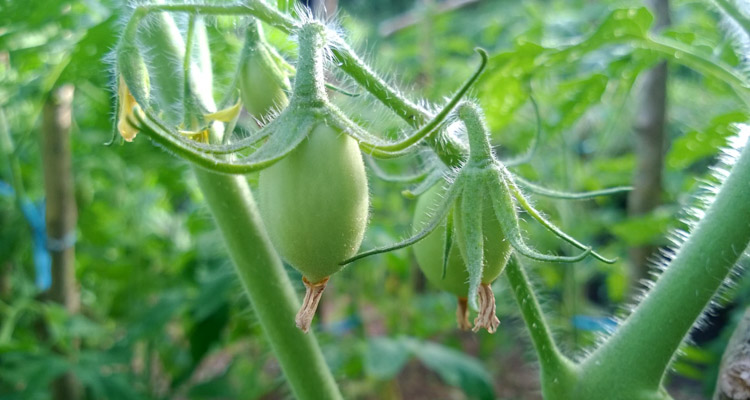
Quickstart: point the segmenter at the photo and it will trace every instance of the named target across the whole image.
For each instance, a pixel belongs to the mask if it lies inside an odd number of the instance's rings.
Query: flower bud
[[[136,128],[132,126],[128,120],[128,117],[132,117],[134,112],[140,112],[140,108],[148,107],[150,88],[149,75],[144,61],[137,48],[131,44],[121,43],[120,47],[117,54],[117,67],[119,72],[118,83],[118,99],[119,103],[118,118],[118,131],[126,141],[131,142],[138,132]]]

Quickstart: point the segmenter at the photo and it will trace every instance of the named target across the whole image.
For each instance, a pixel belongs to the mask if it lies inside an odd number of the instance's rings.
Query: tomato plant
[[[443,4],[414,11],[408,17],[422,20],[414,31],[402,19],[382,24],[381,35],[401,30],[419,39],[417,75],[401,78],[415,81],[429,100],[414,101],[382,75],[352,49],[359,46],[334,19],[326,21],[286,1],[245,0],[239,3],[189,1],[139,2],[129,7],[122,25],[107,23],[120,34],[111,56],[115,107],[113,130],[124,165],[113,163],[110,173],[141,179],[151,185],[157,176],[180,182],[173,198],[162,201],[176,208],[205,203],[220,234],[196,238],[194,246],[181,246],[177,221],[163,229],[174,232],[175,257],[155,257],[148,229],[133,239],[112,228],[128,255],[110,251],[97,259],[172,267],[162,280],[191,279],[196,287],[159,290],[139,302],[164,314],[165,326],[185,305],[189,329],[164,329],[163,337],[150,338],[149,318],[130,333],[124,352],[137,354],[132,361],[122,356],[111,363],[141,365],[146,358],[146,391],[156,396],[183,395],[198,379],[211,344],[231,325],[233,338],[261,331],[296,399],[337,399],[364,391],[336,378],[344,367],[380,379],[390,379],[414,356],[451,386],[460,386],[469,397],[493,398],[492,375],[461,352],[411,337],[374,337],[352,344],[349,336],[332,331],[378,330],[353,318],[333,324],[325,317],[333,307],[367,308],[364,286],[390,302],[377,313],[399,332],[433,339],[445,319],[447,302],[457,299],[456,322],[466,333],[451,339],[476,343],[479,354],[496,345],[507,332],[499,323],[523,321],[538,361],[542,395],[548,399],[669,399],[667,372],[672,365],[686,375],[694,371],[674,359],[729,276],[749,242],[750,155],[745,125],[747,112],[728,112],[709,123],[709,141],[699,128],[676,141],[667,163],[673,172],[693,178],[691,167],[727,146],[701,197],[686,212],[688,230],[677,232],[644,296],[618,318],[601,319],[583,335],[579,335],[580,311],[566,303],[546,314],[539,302],[549,287],[563,288],[552,295],[576,300],[582,275],[602,280],[585,287],[589,295],[624,293],[614,274],[622,274],[623,242],[642,244],[658,236],[677,211],[671,207],[623,222],[601,211],[580,220],[557,200],[618,201],[631,187],[611,186],[607,175],[628,176],[634,163],[613,133],[624,130],[619,114],[607,115],[601,134],[576,138],[574,147],[562,133],[601,102],[625,102],[641,71],[666,59],[689,86],[693,109],[722,108],[724,103],[701,104],[703,91],[732,91],[730,104],[750,105],[748,78],[741,68],[747,48],[731,46],[731,39],[699,37],[683,28],[661,33],[651,30],[651,14],[644,8],[593,9],[579,37],[554,24],[554,44],[535,27],[518,32],[515,7],[509,7],[508,25],[463,24],[471,39],[455,36],[440,43],[460,67],[452,80],[433,59],[434,29],[444,29]],[[61,318],[37,301],[5,303],[0,284],[0,312],[4,317],[0,334],[0,384],[27,390],[15,366],[43,364],[4,349],[30,349],[15,326],[33,326],[27,315]],[[92,372],[113,370],[63,332],[84,330],[85,324],[77,319],[61,329],[52,323],[49,375],[84,362]],[[15,150],[0,108],[0,151],[11,160],[11,192],[25,215],[38,215],[24,193],[18,163],[27,146]],[[194,253],[216,245],[230,256],[234,270],[230,277],[202,276]],[[715,1],[735,40],[746,40],[750,24],[738,2]],[[256,324],[230,324],[227,286],[237,279]],[[389,252],[413,255],[427,282],[447,295],[428,293],[416,301],[404,292],[425,290],[407,259]],[[139,144],[148,139],[176,157],[141,158]],[[94,397],[111,397],[93,374],[79,373]],[[511,40],[470,58],[472,40],[487,46],[495,36]],[[152,366],[175,376],[169,385],[152,388]],[[0,29],[0,44],[32,47],[35,41],[10,40],[16,31]],[[189,342],[189,368],[183,353],[153,350],[166,341],[175,348]],[[128,288],[152,285],[127,265]],[[116,330],[110,326],[99,340],[118,350]],[[408,64],[415,60],[386,46],[387,58]],[[56,251],[60,238],[44,238],[50,245],[35,244],[35,251]],[[384,231],[378,222],[385,207],[394,223]],[[687,126],[696,125],[703,115],[676,115]],[[119,292],[108,299],[115,314],[126,295]],[[76,195],[95,209],[93,189]],[[384,182],[413,185],[399,194]],[[568,63],[586,71],[586,77],[569,74]],[[174,164],[182,159],[191,167],[185,176]],[[546,187],[586,187],[578,194]],[[82,84],[91,102],[103,96]],[[136,219],[149,203],[130,206]],[[540,157],[550,159],[543,169],[530,166]],[[694,190],[686,178],[674,192]],[[395,169],[416,171],[403,177],[385,171]],[[541,13],[543,6],[529,5],[524,13]],[[560,208],[549,217],[542,212],[552,204]],[[574,169],[581,185],[566,182]],[[97,208],[98,220],[109,220],[110,214]],[[597,163],[600,157],[613,157],[606,167]],[[341,351],[325,346],[330,336]],[[31,67],[56,57],[28,61]],[[107,237],[97,228],[89,237]],[[84,301],[93,302],[91,291],[84,293]],[[82,45],[74,61],[90,48]],[[9,192],[0,180],[0,195]],[[170,360],[158,366],[149,360]]]
[[[465,291],[470,304],[480,309],[475,325],[493,332],[497,329],[494,295],[488,285],[503,271],[511,252],[535,260],[572,263],[590,256],[606,263],[614,263],[556,227],[531,205],[513,175],[493,153],[481,107],[460,100],[481,73],[488,57],[482,50],[482,67],[437,114],[410,102],[371,71],[339,36],[298,9],[299,18],[280,12],[260,1],[251,1],[241,6],[168,3],[136,6],[119,46],[121,72],[142,112],[122,112],[133,129],[146,133],[151,139],[206,170],[234,174],[261,170],[260,186],[261,208],[271,239],[281,256],[302,272],[308,290],[296,324],[306,332],[327,279],[344,265],[368,256],[412,245],[427,237],[429,241],[417,253],[432,279],[459,279],[444,286],[461,297]],[[509,264],[507,275],[540,359],[543,393],[549,399],[654,399],[669,398],[660,385],[674,352],[715,291],[750,239],[750,229],[746,223],[731,223],[732,214],[747,212],[747,202],[734,200],[748,197],[749,153],[733,153],[732,168],[704,216],[652,290],[616,332],[587,357],[575,362],[563,355],[555,345],[522,265],[516,259]],[[158,116],[145,93],[143,71],[132,52],[141,20],[153,13],[166,13],[250,15],[295,36],[300,47],[290,104],[248,141],[195,143]],[[380,158],[399,157],[428,145],[439,158],[431,167],[448,178],[449,184],[428,224],[413,236],[392,246],[366,251],[352,257],[361,242],[367,218],[367,187],[362,159],[355,142],[364,153]],[[328,52],[340,68],[387,107],[418,130],[395,143],[368,133],[327,100],[324,73],[324,53]],[[631,42],[728,82],[743,99],[747,96],[743,79],[676,42],[646,34],[644,26],[609,31],[606,21],[599,32],[615,41]],[[320,375],[315,379],[299,379],[301,364],[283,356],[290,351],[275,336],[295,335],[276,325],[277,330],[267,333],[299,398],[336,398],[340,395],[319,360],[311,360]],[[520,232],[517,210],[519,206],[557,236],[582,251],[573,256],[551,255],[534,250]],[[216,130],[209,117],[201,117],[190,92],[191,57],[185,55],[185,125],[195,132]],[[227,241],[233,241],[238,221],[221,222],[231,210],[218,211],[220,199],[213,201],[208,201]],[[257,310],[267,306],[269,300],[253,296],[250,280],[259,279],[274,287],[287,283],[271,282],[264,276],[244,276],[245,286]],[[229,245],[241,276],[252,260],[244,255],[248,250]],[[204,183],[203,190],[240,193],[237,201],[253,202],[249,191],[238,187],[210,187]],[[445,121],[450,115],[461,127],[466,139],[445,134]],[[273,258],[275,253],[261,233],[252,249]],[[272,70],[277,62],[264,52],[253,71]],[[553,196],[574,198],[586,195],[557,193],[526,182],[530,190]],[[611,18],[615,21],[634,17],[640,10],[615,11]],[[540,56],[540,62],[575,51],[571,48]],[[254,208],[250,206],[245,223],[257,226]],[[279,95],[276,89],[270,91],[266,109]],[[670,319],[666,329],[657,329],[656,321]],[[308,342],[308,354],[317,354],[314,342]],[[253,109],[246,83],[244,101]],[[280,320],[289,317],[280,313],[266,318]],[[429,235],[447,220],[439,235]],[[706,258],[712,253],[729,255],[723,258]],[[129,107],[132,102],[127,95],[121,101]],[[455,257],[454,242],[460,253],[461,262]],[[469,286],[462,281],[465,268]]]

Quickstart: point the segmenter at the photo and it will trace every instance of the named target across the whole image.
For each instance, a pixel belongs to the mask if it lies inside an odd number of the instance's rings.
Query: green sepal
[[[593,191],[573,193],[548,189],[515,175],[513,178],[516,183],[533,193],[543,196],[557,199],[568,200],[578,200],[589,199],[602,196],[607,196],[631,191],[633,188],[629,186],[624,186],[616,187]]]
[[[444,250],[442,260],[442,268],[441,279],[445,279],[447,272],[448,263],[450,254],[453,247],[453,236],[454,216],[454,212],[453,207],[448,213],[446,217],[446,227],[444,237],[444,244],[443,248]]]
[[[531,259],[548,262],[562,262],[567,263],[580,261],[593,252],[589,246],[584,252],[571,257],[550,255],[541,253],[526,244],[521,234],[516,209],[507,184],[498,174],[494,174],[496,179],[487,181],[486,185],[490,193],[496,216],[504,233],[512,246],[519,254]]]
[[[436,168],[431,172],[417,185],[409,189],[402,191],[402,195],[407,198],[413,199],[423,194],[433,186],[443,179],[445,174],[441,168]]]
[[[128,89],[138,104],[144,109],[149,108],[150,85],[150,79],[146,63],[134,41],[130,41],[128,37],[124,36],[117,50],[117,70],[124,80]]]
[[[478,309],[478,288],[481,283],[484,266],[484,241],[482,221],[482,189],[483,183],[479,176],[473,175],[466,179],[465,190],[456,203],[460,206],[457,211],[460,215],[457,225],[460,230],[460,239],[459,243],[469,276],[469,282],[468,301],[472,308]]]
[[[454,205],[454,203],[463,190],[463,182],[460,178],[456,180],[446,193],[443,201],[428,224],[418,232],[408,238],[394,244],[378,248],[360,253],[340,263],[341,265],[345,265],[360,259],[375,255],[400,249],[411,245],[418,242],[426,237],[438,227]]]

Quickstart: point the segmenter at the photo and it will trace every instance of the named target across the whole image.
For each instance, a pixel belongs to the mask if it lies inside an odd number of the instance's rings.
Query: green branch
[[[534,290],[527,275],[518,261],[516,256],[511,256],[506,269],[506,275],[524,321],[528,329],[533,344],[539,358],[542,376],[543,392],[546,398],[552,390],[558,390],[563,386],[572,385],[575,381],[575,365],[562,354],[555,343]],[[553,388],[550,383],[557,380],[558,385]]]
[[[299,304],[296,294],[279,258],[276,254],[264,229],[260,215],[245,177],[218,174],[197,168],[193,169],[207,204],[221,233],[245,292],[249,299],[258,320],[296,398],[313,400],[328,399],[334,400],[342,398],[326,364],[314,334],[306,334],[295,327],[294,320]]]
[[[248,297],[266,337],[296,398],[310,400],[342,398],[314,335],[304,333],[294,327],[294,319],[299,302],[283,266],[266,233],[257,207],[245,177],[240,175],[230,176],[207,171],[194,166],[194,172],[207,204],[221,233],[245,293]],[[173,45],[158,48],[167,54],[160,54],[179,61],[185,55],[176,53],[184,48],[184,42],[173,28],[174,21],[166,15],[155,22],[154,28],[166,37],[160,38]],[[165,71],[154,75],[159,86],[177,85],[181,77],[177,74]],[[215,109],[214,101],[210,93],[192,93],[200,103]],[[172,102],[183,101],[178,90]],[[160,68],[174,68],[174,65],[164,64]],[[196,73],[192,73],[196,79],[206,78]],[[164,111],[175,113],[173,108]]]
[[[750,215],[750,148],[745,150],[705,216],[651,292],[613,337],[578,367],[561,355],[552,338],[528,277],[517,263],[511,262],[507,269],[508,277],[542,364],[544,393],[552,398],[571,394],[574,398],[649,399],[662,397],[660,386],[663,375],[681,342],[723,281],[750,239],[750,225],[743,216]],[[293,313],[297,305],[287,279],[277,271],[280,264],[262,232],[251,195],[243,179],[196,170],[200,182],[253,304],[261,310],[259,317],[273,346],[297,396],[307,398],[340,398],[313,338],[293,339],[298,332],[291,326],[284,325],[280,314]],[[343,71],[411,126],[420,126],[432,117],[431,113],[405,97],[376,74],[340,38],[332,37],[333,53]],[[666,38],[639,38],[633,45],[655,52],[729,84],[743,100],[750,104],[746,79],[731,68],[696,54],[690,47]],[[131,21],[143,18],[147,13],[165,11],[207,14],[252,15],[285,32],[291,32],[298,23],[292,18],[277,11],[259,0],[247,0],[241,5],[207,5],[183,4],[138,6]],[[428,142],[444,163],[450,166],[461,165],[468,152],[464,144],[456,140],[435,135]],[[240,207],[242,223],[237,222],[236,207]],[[267,314],[271,304],[282,311]],[[269,265],[258,271],[258,260]],[[221,203],[233,205],[230,213]],[[564,386],[553,386],[555,378]],[[251,264],[248,270],[239,270],[246,264]]]
[[[664,374],[680,344],[722,284],[750,241],[750,224],[747,218],[750,212],[750,147],[746,145],[731,173],[722,186],[714,201],[705,212],[704,216],[650,292],[613,336],[584,362],[582,366],[591,379],[587,383],[599,382],[617,386],[655,390],[659,388]],[[621,377],[615,381],[611,379],[615,376]],[[615,386],[608,389],[616,391]]]

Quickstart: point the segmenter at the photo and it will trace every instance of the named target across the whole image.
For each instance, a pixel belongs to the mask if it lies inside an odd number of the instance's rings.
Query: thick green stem
[[[294,319],[299,303],[290,281],[264,229],[257,206],[244,176],[233,176],[214,173],[195,167],[194,172],[216,223],[219,228],[240,280],[266,336],[297,399],[342,399],[340,393],[324,359],[313,333],[305,334],[294,326]]]
[[[745,146],[731,173],[703,217],[654,287],[632,314],[611,338],[585,361],[583,367],[592,378],[590,382],[598,381],[610,385],[657,390],[669,364],[683,339],[721,285],[750,241],[750,222],[747,217],[750,213],[750,147]]]
[[[282,263],[272,246],[266,233],[255,202],[245,177],[240,175],[231,176],[215,173],[193,166],[197,180],[226,245],[247,296],[296,398],[313,400],[342,398],[313,334],[304,334],[294,326],[294,319],[299,303]],[[176,85],[181,77],[176,71],[181,72],[184,43],[182,37],[173,30],[174,22],[168,14],[155,21],[152,27],[155,36],[163,35],[160,40],[170,45],[159,48],[162,53],[152,55],[172,59],[175,63],[159,64],[163,71],[153,76],[160,87]],[[212,94],[209,90],[192,93],[196,100],[210,110],[216,109]],[[198,80],[209,80],[207,72],[195,70],[191,75]],[[181,92],[172,92],[173,98],[167,99],[169,105],[182,101]],[[164,112],[176,114],[174,108],[167,107]],[[196,34],[206,30],[196,30]],[[179,115],[171,115],[174,120]]]

